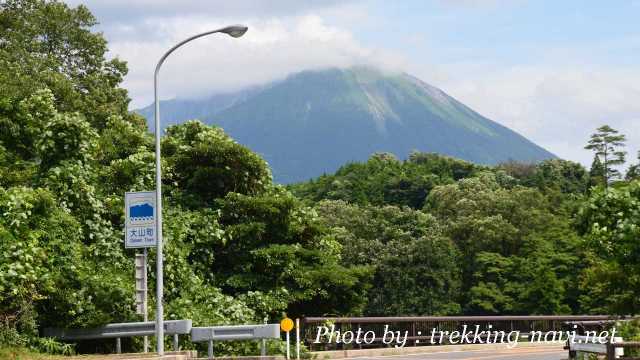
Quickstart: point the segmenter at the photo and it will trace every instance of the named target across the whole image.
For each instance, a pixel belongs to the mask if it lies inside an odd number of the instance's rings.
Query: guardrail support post
[[[119,337],[117,338],[116,339],[116,352],[117,354],[121,354],[121,338]]]
[[[173,350],[175,351],[179,351],[179,336],[178,334],[174,334],[173,337]]]
[[[614,360],[616,359],[615,348],[612,343],[608,343],[607,346],[607,352],[606,359],[609,360]]]
[[[261,356],[264,357],[266,356],[266,339],[263,338],[261,341]],[[268,319],[269,318],[265,317],[263,323],[266,324],[268,323]]]
[[[214,359],[213,350],[213,340],[209,340],[208,343],[208,359]]]
[[[416,335],[416,324],[417,323],[413,322],[411,324],[411,336],[414,337],[413,344],[415,346],[417,346],[418,342],[419,342],[418,339],[415,339]],[[361,348],[362,348],[361,344],[360,347]]]

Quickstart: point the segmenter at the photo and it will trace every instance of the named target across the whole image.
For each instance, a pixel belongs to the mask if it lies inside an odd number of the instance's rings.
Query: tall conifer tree
[[[585,148],[586,149],[594,151],[595,155],[594,163],[595,165],[596,159],[601,163],[605,186],[606,186],[612,181],[621,177],[620,171],[614,167],[624,164],[625,160],[626,152],[622,150],[625,145],[626,139],[625,135],[621,134],[616,130],[607,125],[603,125],[597,129],[595,133],[591,135],[591,138]],[[594,170],[592,166],[592,171]]]

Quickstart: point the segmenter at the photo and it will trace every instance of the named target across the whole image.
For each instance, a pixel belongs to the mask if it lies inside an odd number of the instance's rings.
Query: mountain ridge
[[[390,152],[403,159],[412,151],[436,152],[481,164],[494,164],[509,160],[535,162],[556,156],[512,130],[481,115],[438,88],[406,73],[386,73],[370,67],[358,66],[349,68],[332,68],[299,72],[267,85],[243,90],[235,93],[221,94],[198,100],[176,100],[161,102],[163,127],[193,118],[220,126],[240,143],[261,154],[272,166],[275,181],[285,183],[302,181],[336,170],[346,162],[365,161],[373,152]],[[153,107],[148,107],[137,111],[150,120],[153,115]]]

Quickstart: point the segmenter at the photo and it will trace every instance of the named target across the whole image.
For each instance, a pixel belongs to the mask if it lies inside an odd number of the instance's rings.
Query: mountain
[[[220,126],[240,143],[261,154],[271,164],[275,182],[286,183],[307,180],[335,170],[347,162],[364,161],[374,152],[391,152],[404,159],[411,151],[435,152],[482,164],[494,164],[509,160],[532,162],[555,157],[554,155],[515,132],[479,114],[437,88],[407,74],[392,74],[368,67],[353,67],[345,69],[334,68],[296,73],[283,80],[258,88],[196,100],[174,100],[161,102],[163,126],[194,118]],[[138,111],[152,121],[153,107],[149,107]]]
[[[186,120],[195,119],[199,119],[203,120],[247,99],[263,89],[257,86],[230,93],[216,94],[206,98],[196,99],[176,99],[161,101],[161,121],[163,129],[181,123]],[[154,105],[152,104],[144,108],[135,111],[143,116],[147,119],[148,127],[151,132],[155,132],[154,113]]]

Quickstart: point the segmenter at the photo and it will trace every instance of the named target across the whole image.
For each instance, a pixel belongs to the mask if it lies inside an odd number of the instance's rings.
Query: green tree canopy
[[[638,163],[633,164],[629,167],[625,176],[625,180],[630,181],[640,179],[640,152],[639,150],[637,155]]]
[[[83,112],[91,124],[99,130],[104,128],[109,117],[113,115],[120,115],[135,119],[138,125],[143,126],[142,120],[128,113],[127,109],[129,101],[126,90],[118,87],[127,71],[125,63],[117,59],[107,60],[105,56],[107,49],[107,43],[101,33],[92,32],[92,27],[97,24],[96,19],[84,5],[71,8],[59,1],[31,0],[9,0],[0,3],[0,81],[0,97],[5,111],[15,105],[14,99],[24,99],[40,89],[47,88],[51,90],[56,100],[56,108],[62,112]]]
[[[324,175],[315,180],[290,186],[293,193],[302,198],[315,202],[323,199],[342,200],[356,204],[381,206],[386,205],[408,206],[415,209],[421,209],[429,192],[434,186],[451,182],[471,175],[478,171],[481,167],[465,161],[437,154],[416,152],[411,154],[407,160],[401,161],[391,154],[381,153],[375,154],[365,163],[354,163],[343,166],[334,175]]]
[[[505,188],[499,184],[496,174],[487,172],[473,178],[463,179],[454,184],[438,186],[432,190],[424,208],[445,223],[445,234],[450,236],[461,252],[463,306],[467,312],[479,314],[485,313],[506,314],[546,310],[556,313],[568,312],[575,305],[569,290],[571,273],[567,269],[575,259],[571,253],[576,250],[577,240],[567,221],[559,214],[553,214],[554,209],[539,190],[518,186]],[[540,286],[539,291],[545,291],[546,295],[533,298],[527,295],[534,285]],[[544,275],[554,287],[535,282],[538,275]],[[534,273],[539,269],[548,269],[548,273],[540,274]],[[538,301],[535,306],[529,301]],[[549,303],[543,303],[541,299],[546,299]]]
[[[182,193],[185,203],[193,202],[198,205],[212,204],[214,199],[224,197],[228,192],[233,192],[250,195],[256,195],[265,191],[271,184],[271,173],[266,162],[256,154],[233,140],[221,129],[208,126],[198,121],[189,121],[183,124],[170,127],[162,144],[162,150],[170,168],[167,172],[167,181],[172,187],[174,194]]]
[[[583,206],[579,213],[578,222],[578,228],[584,236],[587,245],[593,252],[589,260],[591,265],[583,277],[583,286],[585,293],[581,299],[585,308],[594,311],[602,310],[619,314],[637,314],[640,310],[640,302],[637,296],[640,286],[640,274],[636,263],[640,260],[640,203],[640,181],[633,181],[628,184],[612,188],[607,191],[600,189],[595,191]]]
[[[605,185],[608,185],[610,181],[614,180],[620,177],[620,171],[614,167],[624,164],[626,152],[621,149],[625,146],[626,136],[620,133],[616,130],[607,125],[603,125],[597,129],[597,132],[592,135],[585,149],[592,150],[602,165],[602,172],[604,173]]]
[[[368,295],[366,313],[370,315],[420,315],[451,314],[459,313],[460,283],[459,253],[452,241],[443,235],[441,227],[433,216],[407,207],[359,205],[352,205],[340,200],[331,202],[326,200],[318,203],[316,207],[324,225],[331,228],[342,248],[342,263],[349,265],[364,265],[371,266],[375,272],[371,289]]]

